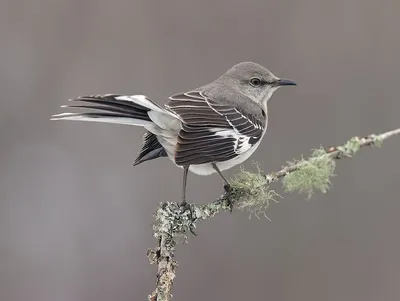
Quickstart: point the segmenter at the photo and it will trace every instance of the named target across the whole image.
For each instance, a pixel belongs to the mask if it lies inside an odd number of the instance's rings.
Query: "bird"
[[[225,188],[229,188],[229,182],[221,172],[242,163],[252,155],[259,145],[266,132],[268,121],[267,103],[274,92],[280,87],[297,85],[293,80],[279,78],[266,68],[255,62],[241,62],[232,67],[214,81],[198,88],[179,93],[169,97],[168,101],[162,106],[157,104],[144,95],[133,95],[111,94],[81,96],[68,100],[72,104],[60,106],[64,108],[78,108],[84,111],[76,112],[66,112],[52,116],[50,120],[62,120],[85,121],[132,125],[143,127],[146,131],[143,137],[142,147],[133,164],[135,166],[144,162],[158,158],[167,157],[177,166],[183,169],[181,205],[187,205],[186,192],[188,171],[198,175],[208,175],[216,173],[223,179]]]

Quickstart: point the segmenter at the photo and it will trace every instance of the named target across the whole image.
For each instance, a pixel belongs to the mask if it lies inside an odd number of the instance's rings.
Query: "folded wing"
[[[183,166],[215,162],[222,162],[232,159],[248,150],[261,139],[265,129],[265,120],[259,117],[261,115],[247,112],[242,108],[236,107],[231,104],[219,99],[211,98],[199,91],[194,91],[186,93],[178,94],[170,97],[170,101],[166,104],[166,109],[171,111],[179,117],[182,123],[178,138],[178,142],[175,151],[175,164]]]

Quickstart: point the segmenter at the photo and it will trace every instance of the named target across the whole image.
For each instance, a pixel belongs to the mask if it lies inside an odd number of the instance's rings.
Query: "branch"
[[[400,128],[395,130],[390,131],[377,135],[372,134],[364,138],[354,137],[345,144],[341,146],[337,147],[331,147],[327,150],[326,155],[322,155],[334,159],[339,159],[343,157],[351,158],[361,147],[377,145],[376,146],[380,147],[383,141],[393,136],[400,134]],[[301,163],[290,166],[287,166],[274,174],[266,175],[268,182],[268,184],[274,182],[290,173],[295,171],[299,169],[302,165]]]
[[[156,221],[153,227],[155,237],[158,241],[158,246],[147,253],[150,263],[158,265],[156,288],[148,298],[152,301],[170,301],[172,297],[172,288],[176,269],[178,265],[174,258],[175,248],[179,238],[186,242],[189,234],[197,235],[195,231],[197,222],[206,220],[223,211],[232,211],[233,207],[246,210],[255,215],[264,214],[271,201],[277,202],[276,198],[281,196],[268,188],[270,184],[282,179],[285,190],[289,191],[306,192],[310,198],[315,188],[325,193],[330,187],[330,178],[333,174],[336,160],[343,158],[350,158],[362,148],[368,146],[376,146],[380,147],[383,141],[393,136],[400,134],[400,128],[395,130],[386,132],[379,135],[370,135],[364,138],[354,137],[341,146],[331,147],[327,150],[320,149],[314,150],[309,158],[290,162],[276,173],[263,174],[258,168],[258,173],[250,173],[242,170],[231,183],[231,186],[226,188],[224,193],[217,199],[210,203],[201,205],[189,204],[185,207],[181,207],[179,203],[173,202],[161,203],[155,214]]]

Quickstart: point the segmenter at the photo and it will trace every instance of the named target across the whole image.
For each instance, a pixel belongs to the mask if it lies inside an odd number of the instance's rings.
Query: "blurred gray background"
[[[297,80],[297,88],[279,90],[269,103],[270,118],[269,129],[263,143],[253,157],[265,171],[275,171],[285,162],[321,145],[328,146],[342,143],[352,136],[380,132],[400,127],[398,90],[400,77],[400,2],[396,0],[330,0],[234,1],[230,0],[108,1],[57,0],[17,1],[7,0],[0,3],[0,301],[114,301],[145,300],[154,287],[156,267],[148,264],[145,251],[157,243],[152,237],[152,215],[160,201],[180,200],[181,171],[164,158],[131,168],[140,146],[143,129],[126,126],[71,122],[50,122],[49,118],[68,98],[86,94],[114,93],[145,94],[159,103],[164,103],[169,95],[196,87],[213,80],[235,63],[251,60],[266,66],[279,76]],[[199,236],[178,247],[177,258],[180,264],[174,290],[175,300],[333,300],[400,300],[399,175],[400,138],[387,141],[382,149],[367,149],[352,159],[339,162],[332,190],[325,195],[317,194],[308,202],[304,196],[284,194],[285,199],[269,208],[268,219],[249,219],[246,213],[223,214],[198,227]],[[202,177],[190,174],[188,185],[188,198],[197,202],[211,201],[222,192],[222,184],[218,176]],[[250,159],[244,167],[254,170]]]

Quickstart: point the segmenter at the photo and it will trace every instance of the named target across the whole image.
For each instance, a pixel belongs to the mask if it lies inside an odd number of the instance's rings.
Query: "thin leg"
[[[189,166],[184,166],[183,180],[182,197],[181,205],[186,205],[186,190],[187,178]]]
[[[230,184],[227,180],[223,175],[216,164],[217,163],[211,163],[212,166],[225,182],[224,186],[227,204],[230,208],[231,213],[233,210],[233,206],[234,204],[232,199],[231,198],[231,189]]]
[[[226,178],[223,175],[216,164],[217,163],[211,163],[211,164],[214,169],[221,177],[224,181],[226,186],[228,186],[229,188],[230,185]]]

